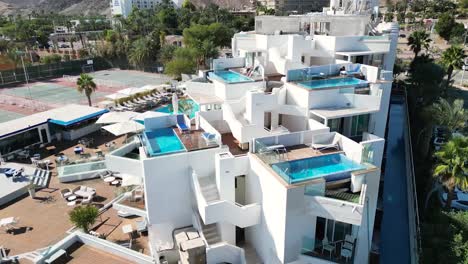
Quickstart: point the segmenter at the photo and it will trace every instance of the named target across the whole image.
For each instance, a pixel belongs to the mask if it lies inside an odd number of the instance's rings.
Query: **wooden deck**
[[[306,145],[295,145],[297,146],[288,147],[286,148],[287,152],[287,160],[291,161],[294,160],[303,159],[322,155],[327,154],[335,153],[340,151],[334,149],[320,150],[315,150],[310,147]]]
[[[230,151],[234,156],[243,155],[247,154],[248,152],[248,150],[243,150],[238,146],[238,142],[231,133],[225,133],[227,134],[222,134],[222,142],[223,144],[228,146]]]
[[[207,144],[207,143],[202,137],[202,133],[206,132],[203,130],[197,130],[192,126],[191,132],[187,133],[181,133],[177,128],[173,128],[174,131],[177,135],[187,150],[188,151],[193,151],[205,149],[214,148],[220,146],[217,144]]]

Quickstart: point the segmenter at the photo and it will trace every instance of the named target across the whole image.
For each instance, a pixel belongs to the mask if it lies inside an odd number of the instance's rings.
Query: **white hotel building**
[[[109,169],[141,177],[144,184],[146,209],[152,253],[157,262],[166,263],[248,263],[367,263],[371,249],[387,118],[399,25],[388,23],[373,25],[367,15],[332,15],[320,14],[288,17],[256,17],[256,31],[236,34],[231,41],[234,58],[214,59],[212,71],[185,83],[187,95],[201,107],[193,118],[182,115],[170,115],[145,119],[142,140],[125,146],[105,158]],[[140,159],[129,159],[124,156],[131,151],[140,152]],[[184,125],[192,130],[189,134],[183,132]]]

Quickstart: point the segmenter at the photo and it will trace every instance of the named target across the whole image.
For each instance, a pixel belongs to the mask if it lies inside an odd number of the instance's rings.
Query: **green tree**
[[[165,73],[172,76],[176,79],[181,79],[181,74],[194,74],[197,65],[196,62],[196,53],[197,53],[194,49],[188,48],[177,48],[174,53],[174,57],[172,60],[165,64]]]
[[[442,55],[441,61],[444,66],[446,67],[447,71],[447,80],[445,88],[445,93],[447,93],[449,86],[450,86],[453,72],[454,69],[460,69],[464,64],[464,60],[466,56],[464,52],[463,48],[456,46],[451,46],[451,47],[444,51]]]
[[[128,58],[131,63],[138,67],[143,67],[155,61],[159,47],[159,41],[156,43],[155,39],[143,37],[133,42]]]
[[[99,214],[99,211],[96,207],[89,205],[85,206],[79,206],[75,208],[71,211],[69,213],[69,218],[72,223],[77,227],[83,229],[84,233],[88,233],[90,226],[94,224]]]
[[[93,80],[93,79],[90,75],[86,74],[80,74],[80,76],[77,81],[77,88],[78,92],[83,93],[83,91],[86,97],[87,97],[89,106],[92,106],[91,98],[91,94],[96,91],[97,87]]]
[[[389,12],[385,13],[384,21],[387,22],[393,22],[394,18],[394,16],[393,12]]]
[[[401,12],[397,13],[397,19],[398,23],[403,24],[405,23],[406,14],[404,12]]]
[[[174,54],[177,48],[177,46],[173,45],[164,45],[161,49],[160,51],[159,58],[162,64],[163,62],[164,66],[166,64],[172,60],[174,56]]]
[[[419,31],[415,31],[408,37],[408,41],[407,45],[409,45],[414,54],[415,54],[414,59],[418,56],[422,49],[428,50],[431,42],[430,35],[423,30],[417,30]]]
[[[464,105],[464,100],[460,99],[455,100],[451,103],[442,97],[440,100],[432,105],[430,110],[431,116],[437,125],[445,127],[449,130],[449,133],[459,130],[464,129],[465,125],[468,120],[468,111],[465,110]]]
[[[454,137],[443,146],[441,150],[435,153],[436,160],[437,159],[433,174],[447,189],[447,193],[446,208],[450,210],[452,201],[454,197],[454,188],[457,186],[463,190],[468,190],[468,137]]]
[[[440,15],[436,24],[435,27],[436,32],[444,39],[447,41],[449,41],[452,34],[452,30],[455,26],[456,24],[454,16],[450,13],[445,13],[441,15]]]
[[[409,24],[413,24],[415,21],[416,17],[414,13],[412,12],[408,12],[406,13],[406,17],[407,19]]]

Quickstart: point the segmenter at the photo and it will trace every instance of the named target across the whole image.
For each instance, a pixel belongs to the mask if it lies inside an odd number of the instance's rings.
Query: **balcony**
[[[196,173],[192,173],[192,186],[196,199],[199,213],[205,225],[207,225],[219,222],[227,222],[239,227],[243,228],[256,225],[260,222],[260,218],[261,206],[257,203],[245,205],[241,205],[234,202],[220,199],[216,184],[213,178],[209,177],[199,177]]]

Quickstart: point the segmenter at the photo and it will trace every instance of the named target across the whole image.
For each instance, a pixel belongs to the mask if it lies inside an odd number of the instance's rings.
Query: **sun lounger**
[[[177,118],[177,127],[181,133],[186,133],[190,132],[189,126],[188,128],[186,124],[185,125],[184,115],[178,115]]]
[[[216,143],[216,134],[208,133],[209,132],[204,132],[203,134],[202,132],[202,137],[205,141],[207,144],[208,145],[215,143]]]
[[[321,134],[313,136],[312,141],[311,147],[315,150],[335,149],[339,150],[340,149],[339,142],[340,138],[336,136],[336,133],[332,132],[334,133],[322,134]]]

